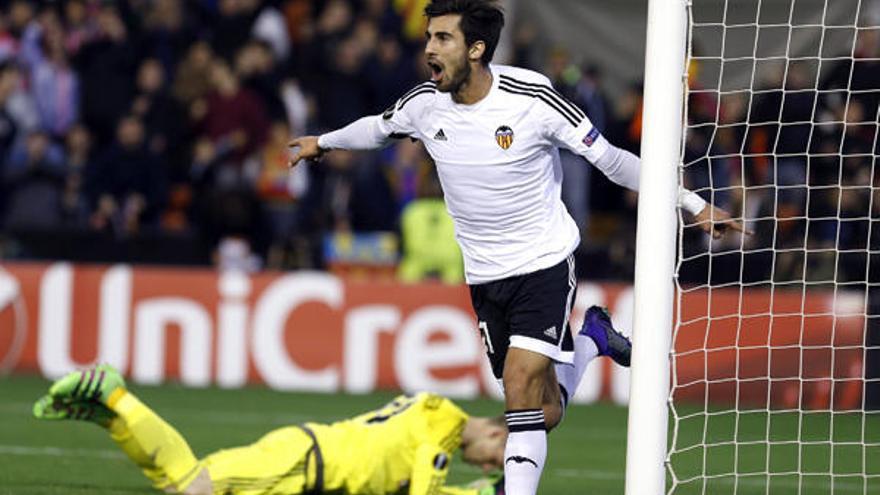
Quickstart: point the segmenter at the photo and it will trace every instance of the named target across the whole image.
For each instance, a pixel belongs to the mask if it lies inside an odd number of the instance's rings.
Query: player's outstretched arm
[[[289,146],[298,148],[291,157],[289,166],[293,167],[302,159],[319,159],[326,152],[334,149],[357,150],[371,150],[383,147],[393,140],[413,136],[415,131],[411,114],[418,111],[428,98],[435,93],[434,83],[427,82],[416,86],[380,115],[365,116],[340,129],[317,136],[306,136],[291,140]]]
[[[289,143],[289,147],[300,146],[291,158],[289,164],[292,168],[300,159],[314,159],[319,158],[326,152],[334,149],[357,150],[369,150],[381,148],[388,143],[394,131],[392,127],[383,121],[381,116],[376,115],[363,117],[340,129],[317,136],[306,136],[294,139]]]

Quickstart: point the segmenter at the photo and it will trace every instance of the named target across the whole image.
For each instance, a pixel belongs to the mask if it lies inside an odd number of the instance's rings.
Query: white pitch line
[[[124,459],[128,457],[121,452],[115,450],[105,449],[74,449],[54,447],[41,447],[10,445],[0,445],[0,455],[23,456],[71,457],[88,457],[106,459]]]

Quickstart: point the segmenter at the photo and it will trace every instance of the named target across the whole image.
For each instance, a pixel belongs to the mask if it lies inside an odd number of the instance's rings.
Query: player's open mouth
[[[439,82],[442,77],[443,73],[443,67],[436,62],[431,61],[427,64],[431,71],[431,80],[435,82]]]

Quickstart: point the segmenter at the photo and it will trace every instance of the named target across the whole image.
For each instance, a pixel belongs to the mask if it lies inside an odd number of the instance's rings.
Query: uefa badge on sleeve
[[[495,139],[498,144],[502,149],[507,150],[512,145],[514,137],[514,133],[512,129],[508,126],[502,124],[495,132]]]
[[[588,134],[584,137],[582,141],[587,147],[591,147],[593,145],[600,135],[599,131],[596,127],[592,127]]]

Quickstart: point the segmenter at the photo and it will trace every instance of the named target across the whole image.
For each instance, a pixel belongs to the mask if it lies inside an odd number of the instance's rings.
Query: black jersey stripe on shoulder
[[[582,109],[566,98],[557,91],[552,86],[545,84],[532,83],[520,80],[504,74],[503,73],[500,77],[513,85],[522,87],[525,89],[543,90],[557,99],[571,109],[577,114],[585,118],[586,116]]]
[[[539,99],[555,110],[576,128],[583,119],[579,119],[568,111],[559,106],[557,102],[553,100],[544,93],[530,90],[525,90],[507,85],[503,80],[499,85],[499,89],[510,93]]]
[[[406,97],[401,99],[397,106],[397,109],[400,110],[411,100],[417,96],[423,94],[434,93],[437,91],[432,87],[427,87],[411,93]]]
[[[586,116],[583,111],[576,105],[563,96],[551,86],[544,84],[531,83],[519,80],[509,76],[501,74],[501,79],[523,89],[541,90],[547,93],[562,104],[571,110],[582,119],[587,117]]]
[[[427,81],[417,85],[408,91],[400,97],[398,101],[405,99],[413,93],[420,90],[428,88],[436,88],[436,83],[432,81]]]

